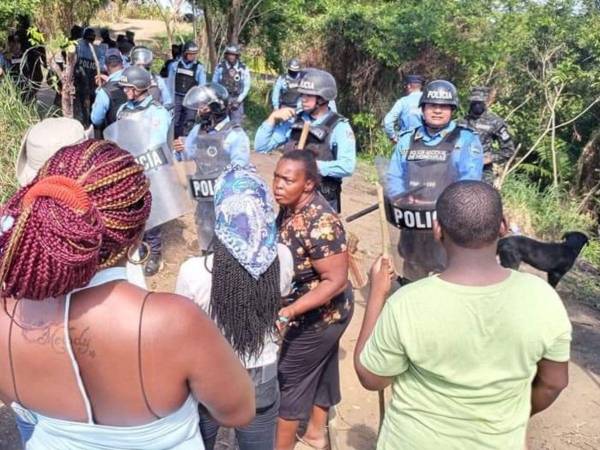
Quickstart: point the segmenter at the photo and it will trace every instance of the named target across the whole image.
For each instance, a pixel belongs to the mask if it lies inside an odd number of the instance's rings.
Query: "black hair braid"
[[[219,240],[214,239],[214,250],[210,304],[211,316],[216,322],[224,335],[238,355],[245,357],[257,357],[262,353],[266,334],[274,331],[275,323],[280,306],[281,299],[280,288],[280,274],[279,259],[275,260],[267,270],[256,280],[248,273]]]

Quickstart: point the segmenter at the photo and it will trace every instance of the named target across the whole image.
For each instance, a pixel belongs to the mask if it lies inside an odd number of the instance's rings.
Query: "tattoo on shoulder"
[[[46,324],[45,326],[37,328],[22,329],[22,335],[25,340],[30,343],[45,346],[49,346],[52,351],[59,354],[63,354],[67,352],[64,338],[63,327],[61,324]],[[94,359],[97,353],[92,344],[90,334],[90,327],[86,327],[81,330],[70,326],[69,330],[71,341],[71,345],[76,356],[87,356]]]

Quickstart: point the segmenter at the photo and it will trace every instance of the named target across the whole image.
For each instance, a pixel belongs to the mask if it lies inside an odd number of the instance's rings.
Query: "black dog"
[[[582,249],[588,242],[587,236],[580,232],[568,232],[563,235],[563,243],[550,243],[542,242],[523,236],[511,236],[501,239],[498,243],[497,251],[502,266],[517,270],[522,261],[539,270],[546,272],[548,283],[555,288],[561,278],[570,270]]]

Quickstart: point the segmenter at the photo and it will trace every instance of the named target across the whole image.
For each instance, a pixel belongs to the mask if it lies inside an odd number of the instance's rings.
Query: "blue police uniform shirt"
[[[94,57],[88,41],[81,39],[78,42],[76,49],[76,53],[78,57],[93,61],[94,61]],[[102,50],[100,46],[94,45],[94,49],[98,62],[99,66],[101,66],[97,69],[101,71],[105,70],[104,52]]]
[[[96,91],[96,95],[95,100],[92,106],[90,119],[92,123],[96,126],[101,126],[103,123],[110,107],[110,100],[108,95],[104,89],[98,88]],[[116,81],[120,79],[124,69],[119,70],[108,76],[107,82]]]
[[[161,94],[161,100],[162,104],[166,107],[173,105],[173,96],[164,79],[158,75],[153,74],[153,77]]]
[[[187,69],[191,69],[194,64],[198,63],[195,75],[195,80],[199,86],[206,84],[206,73],[203,64],[198,61],[187,62],[181,57],[171,63],[168,68],[167,86],[171,93],[171,98],[173,98],[173,95],[180,95],[175,93],[175,81],[176,71],[179,64],[181,62],[183,67]]]
[[[279,76],[276,81],[273,88],[272,99],[272,103],[273,109],[280,109],[280,101],[281,95],[287,90],[286,75],[283,76]],[[301,73],[299,73],[295,79],[301,78]]]
[[[250,71],[246,65],[245,68],[241,71],[242,83],[242,91],[239,95],[237,99],[237,103],[242,103],[247,96],[249,92],[251,86],[251,82]],[[215,70],[212,78],[212,82],[221,84],[222,76],[222,67],[220,63]],[[237,62],[232,66],[239,70],[240,66],[239,61],[235,61]]]
[[[386,193],[393,197],[401,194],[406,191],[406,181],[404,177],[406,173],[408,163],[406,158],[413,134],[427,146],[434,146],[440,143],[445,136],[456,128],[456,121],[451,121],[448,126],[433,135],[429,135],[423,124],[414,130],[407,131],[401,134],[393,152],[387,174],[387,184]],[[481,180],[483,168],[483,150],[477,134],[467,129],[462,128],[451,157],[458,173],[458,180]]]
[[[229,155],[232,163],[242,166],[248,165],[250,161],[250,148],[249,139],[245,131],[240,127],[235,127],[226,136],[224,140],[224,149]],[[197,137],[200,130],[200,124],[196,124],[185,139],[183,155],[185,160],[190,160],[194,159],[194,142]],[[214,127],[215,128],[207,133],[211,134],[219,131],[231,121],[228,117]]]
[[[152,97],[148,95],[140,102],[128,101],[120,107],[117,113],[117,119],[118,121],[122,112],[127,109],[136,109],[140,107],[147,107],[140,112],[141,115],[143,113],[145,117],[149,117],[152,123],[150,129],[153,134],[151,141],[152,145],[159,145],[167,142],[171,122],[172,118],[169,112],[161,105],[154,103]]]
[[[337,147],[337,159],[330,161],[317,161],[319,172],[322,176],[329,176],[339,178],[349,177],[353,174],[356,164],[356,144],[354,134],[348,121],[340,121],[333,127],[330,143],[331,148]],[[288,121],[282,122],[272,127],[266,120],[257,130],[254,143],[255,148],[258,153],[267,153],[284,144],[290,139],[293,121]],[[309,121],[313,124],[318,125],[322,123],[328,118],[331,111],[320,117],[315,119],[305,112],[301,114],[302,118]]]
[[[422,124],[422,114],[419,104],[422,94],[420,90],[403,97],[398,100],[384,118],[384,128],[385,132],[390,139],[395,139],[399,133],[416,128]],[[397,125],[399,129],[398,133],[395,128]]]

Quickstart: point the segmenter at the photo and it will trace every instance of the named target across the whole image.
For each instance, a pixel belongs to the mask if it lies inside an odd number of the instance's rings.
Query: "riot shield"
[[[144,166],[146,176],[150,181],[150,188],[152,196],[152,206],[150,216],[145,227],[148,230],[178,218],[192,211],[193,207],[185,188],[180,182],[174,164],[172,152],[167,144],[167,135],[162,139],[157,139],[157,134],[150,128],[154,125],[150,120],[137,120],[130,118],[118,120],[105,129],[103,135],[105,139],[113,141],[122,148],[130,152],[135,158],[138,163]]]
[[[194,162],[193,166],[187,163],[189,189],[192,199],[197,202],[195,218],[197,226],[198,242],[201,250],[208,250],[214,235],[215,214],[214,205],[215,184],[217,179],[230,163],[230,157],[224,147],[224,133],[217,133],[213,134],[199,133],[195,138],[186,140],[186,159]]]
[[[395,265],[397,269],[401,267],[401,275],[408,280],[415,281],[431,274],[441,272],[446,267],[446,256],[443,247],[433,238],[433,227],[436,216],[435,205],[437,198],[437,189],[432,189],[432,180],[406,176],[398,177],[396,171],[390,170],[389,161],[379,158],[376,162],[380,181],[384,189],[385,197],[385,211],[389,229],[392,246],[396,247],[393,252]]]

